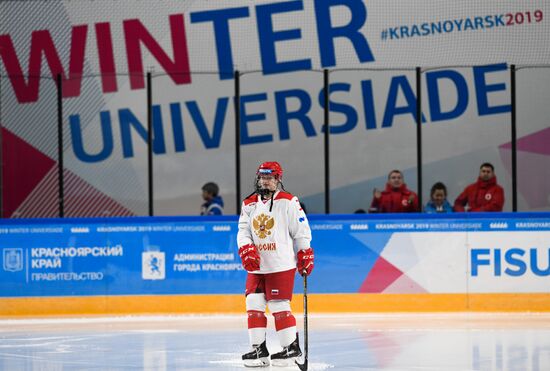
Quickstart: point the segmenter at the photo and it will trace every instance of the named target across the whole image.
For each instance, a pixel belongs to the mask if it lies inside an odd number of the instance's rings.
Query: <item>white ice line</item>
[[[197,319],[220,320],[246,320],[246,314],[219,314],[215,315],[203,314],[190,314],[159,316],[149,316],[145,315],[127,316],[88,317],[74,318],[36,318],[6,319],[0,320],[0,325],[50,324],[75,323],[75,324],[86,323],[109,323],[132,322],[156,322],[179,321],[196,321]],[[354,318],[358,319],[362,318],[369,319],[400,319],[423,318],[433,320],[442,318],[445,319],[453,318],[468,319],[478,319],[502,317],[503,319],[516,317],[525,318],[550,318],[550,313],[542,312],[523,312],[519,313],[501,312],[466,313],[462,312],[454,312],[450,313],[329,313],[309,314],[309,318]],[[296,313],[297,317],[301,316],[301,313]]]

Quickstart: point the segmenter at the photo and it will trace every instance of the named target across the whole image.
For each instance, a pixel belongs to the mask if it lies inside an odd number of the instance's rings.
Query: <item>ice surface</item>
[[[390,314],[362,315],[358,314],[310,315],[309,320],[309,370],[461,370],[482,370],[537,371],[550,370],[550,314],[513,314],[491,313],[483,314],[451,313],[447,314]],[[91,318],[0,320],[0,370],[244,370],[240,356],[249,349],[246,327],[246,314],[242,316],[158,316]],[[280,349],[271,317],[268,324],[267,346],[271,353]],[[298,366],[288,367],[268,367],[261,370],[298,370]],[[299,330],[302,334],[301,318],[297,316]]]

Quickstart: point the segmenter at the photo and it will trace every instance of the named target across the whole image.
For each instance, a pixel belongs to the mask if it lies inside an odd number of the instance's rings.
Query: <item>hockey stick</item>
[[[304,289],[303,297],[304,311],[304,363],[302,364],[298,363],[298,361],[295,362],[301,371],[307,371],[308,367],[308,333],[307,300],[307,275],[305,270],[303,275]]]

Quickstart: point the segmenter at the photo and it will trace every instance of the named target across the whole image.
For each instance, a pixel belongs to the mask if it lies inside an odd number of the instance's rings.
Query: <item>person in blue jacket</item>
[[[205,202],[201,205],[201,215],[205,216],[208,215],[223,215],[223,211],[224,203],[222,198],[219,194],[219,188],[217,184],[213,182],[209,182],[204,184],[202,188],[202,197]]]
[[[448,213],[453,212],[453,208],[451,204],[447,200],[447,189],[445,185],[441,182],[436,182],[432,187],[430,193],[430,200],[425,206],[424,211],[427,213]]]

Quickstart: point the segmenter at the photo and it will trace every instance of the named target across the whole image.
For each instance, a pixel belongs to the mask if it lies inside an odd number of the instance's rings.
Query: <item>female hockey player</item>
[[[271,355],[271,363],[276,366],[293,365],[295,360],[301,355],[295,318],[291,312],[290,302],[292,297],[296,268],[301,275],[310,275],[314,265],[314,253],[310,246],[311,232],[307,218],[297,198],[283,189],[282,182],[283,170],[278,162],[264,162],[258,167],[254,186],[255,192],[243,201],[239,221],[237,240],[243,267],[248,271],[245,290],[249,340],[253,350],[241,356],[246,367],[262,367],[269,366],[269,354],[266,344],[266,334],[267,318],[265,314],[267,306],[274,317],[275,326],[282,351]]]

